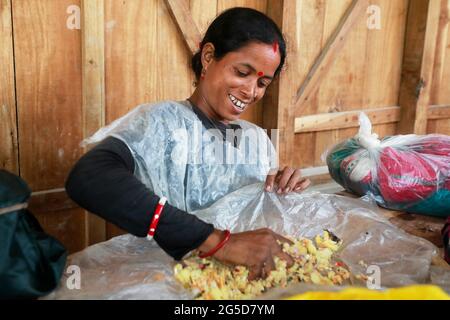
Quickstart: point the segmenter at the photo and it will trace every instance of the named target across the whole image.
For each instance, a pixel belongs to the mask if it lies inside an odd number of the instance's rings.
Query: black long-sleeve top
[[[138,237],[146,237],[159,197],[151,191],[133,174],[135,165],[133,156],[125,143],[115,137],[108,137],[80,158],[71,171],[65,185],[68,195],[82,207]],[[174,207],[167,203],[164,207],[154,238],[157,243],[164,251],[177,260],[181,259],[185,254],[201,245],[214,230],[213,225],[205,222],[193,215]],[[199,109],[194,106],[194,111],[207,129],[218,128],[224,133],[226,129],[239,129],[239,125],[228,125],[208,119]],[[233,144],[237,144],[236,138]]]

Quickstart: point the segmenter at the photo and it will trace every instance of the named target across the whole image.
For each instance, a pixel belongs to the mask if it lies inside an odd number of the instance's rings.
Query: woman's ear
[[[213,61],[214,57],[215,48],[213,44],[209,42],[203,46],[203,47],[201,55],[201,60],[203,68],[204,69],[206,70],[211,62]]]

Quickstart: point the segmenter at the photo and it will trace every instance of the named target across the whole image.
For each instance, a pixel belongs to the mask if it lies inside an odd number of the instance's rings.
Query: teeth
[[[239,100],[235,97],[230,94],[229,93],[229,97],[230,99],[237,108],[238,106],[238,108],[243,110],[245,108],[246,104]]]

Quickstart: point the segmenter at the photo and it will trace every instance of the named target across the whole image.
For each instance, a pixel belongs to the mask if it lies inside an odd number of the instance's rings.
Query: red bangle
[[[203,254],[199,254],[200,259],[201,258],[204,258],[209,257],[213,255],[227,243],[230,238],[231,234],[232,233],[228,230],[226,230],[224,231],[225,235],[224,239],[211,250],[208,252]]]
[[[166,202],[167,202],[167,198],[163,197],[161,197],[156,207],[149,229],[147,236],[147,239],[151,240],[153,237],[155,233],[161,214],[162,211]]]

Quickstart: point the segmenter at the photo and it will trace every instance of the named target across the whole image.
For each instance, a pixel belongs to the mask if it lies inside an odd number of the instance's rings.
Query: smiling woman
[[[248,266],[251,278],[265,276],[275,268],[274,257],[278,257],[292,264],[292,258],[281,250],[280,242],[291,242],[269,229],[263,229],[232,234],[227,230],[220,230],[194,216],[195,211],[206,208],[223,197],[247,185],[265,181],[267,192],[277,188],[279,192],[301,191],[308,186],[309,180],[301,178],[300,169],[289,168],[279,171],[272,161],[275,151],[265,132],[256,125],[239,119],[240,114],[263,97],[267,87],[280,72],[286,56],[285,42],[279,29],[271,19],[256,10],[245,8],[233,8],[222,13],[210,25],[200,46],[200,51],[192,58],[192,67],[197,79],[196,88],[192,96],[184,101],[167,101],[141,105],[87,139],[86,143],[100,143],[81,158],[72,170],[66,182],[66,189],[71,198],[81,206],[137,236],[154,238],[161,248],[177,260],[196,248],[201,251],[203,256],[213,256],[223,262]],[[218,163],[209,160],[217,158],[217,153],[223,154],[226,160],[231,153],[235,158],[232,162]],[[246,137],[254,137],[257,149],[245,148]],[[195,144],[197,135],[204,140],[214,140],[216,146],[212,149],[208,143]],[[242,139],[227,139],[230,130]],[[186,162],[199,157],[207,161],[201,162]],[[258,158],[250,163],[245,161],[256,154]]]
[[[189,100],[211,119],[224,122],[236,120],[245,109],[254,104],[262,98],[269,84],[281,72],[286,56],[286,45],[280,30],[273,21],[259,11],[247,8],[234,8],[224,12],[210,25],[200,46],[200,50],[192,57],[192,67],[197,79],[197,88]]]

